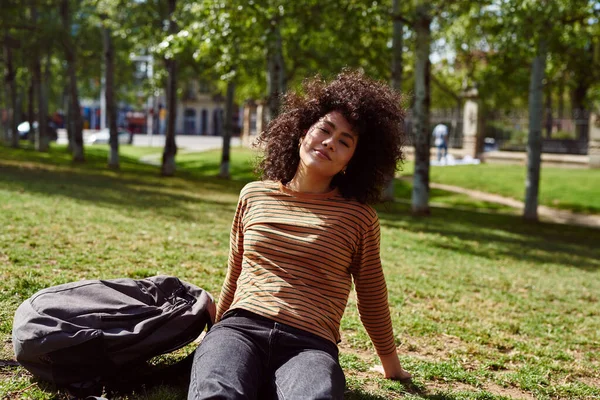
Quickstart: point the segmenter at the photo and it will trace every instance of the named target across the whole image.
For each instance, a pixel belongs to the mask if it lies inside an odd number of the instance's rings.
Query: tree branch
[[[432,74],[431,77],[432,82],[439,88],[444,92],[448,94],[456,100],[459,101],[461,100],[461,96],[460,96],[455,93]]]
[[[405,17],[400,13],[399,13],[395,15],[392,12],[391,17],[391,18],[393,22],[400,21],[409,26],[413,26],[414,22],[414,21],[409,19]]]

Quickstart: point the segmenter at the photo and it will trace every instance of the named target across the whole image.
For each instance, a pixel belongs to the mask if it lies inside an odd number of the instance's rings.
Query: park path
[[[595,215],[576,213],[566,210],[560,210],[538,204],[538,215],[541,220],[558,223],[600,228],[600,215]],[[505,205],[523,211],[524,209],[524,203],[515,199],[485,192],[465,188],[456,186],[430,182],[430,187],[433,188],[466,195],[479,200]]]

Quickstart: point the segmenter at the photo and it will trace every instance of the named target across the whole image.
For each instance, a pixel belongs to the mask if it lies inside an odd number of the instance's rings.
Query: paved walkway
[[[593,215],[576,213],[569,211],[556,209],[538,204],[538,215],[541,220],[550,222],[600,228],[600,215]],[[476,199],[489,202],[501,204],[524,211],[524,203],[515,199],[498,195],[450,185],[430,182],[430,187],[456,193],[464,194]],[[413,180],[408,177],[402,179]]]

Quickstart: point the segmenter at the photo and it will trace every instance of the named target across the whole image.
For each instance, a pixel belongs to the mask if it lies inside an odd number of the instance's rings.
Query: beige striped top
[[[352,280],[354,280],[360,317],[379,355],[395,353],[395,346],[387,296],[387,290],[380,260],[380,233],[378,216],[371,207],[342,197],[336,190],[322,194],[310,194],[291,191],[280,182],[260,181],[248,184],[242,189],[231,232],[228,270],[218,304],[217,321],[229,309],[240,308],[313,333],[338,344],[340,340],[340,322],[348,301]]]

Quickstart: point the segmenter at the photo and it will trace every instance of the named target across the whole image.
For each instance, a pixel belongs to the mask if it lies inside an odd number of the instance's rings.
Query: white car
[[[108,128],[106,128],[94,133],[86,137],[85,142],[87,144],[109,144],[110,132]],[[133,139],[133,135],[128,131],[123,129],[118,129],[118,140],[119,144],[132,144]]]
[[[17,126],[18,135],[21,140],[25,140],[29,139],[30,128],[30,124],[28,121],[24,121]],[[50,122],[47,125],[47,133],[51,141],[56,141],[58,137],[56,129],[54,123]],[[37,121],[33,121],[33,127],[36,131],[39,125]]]

